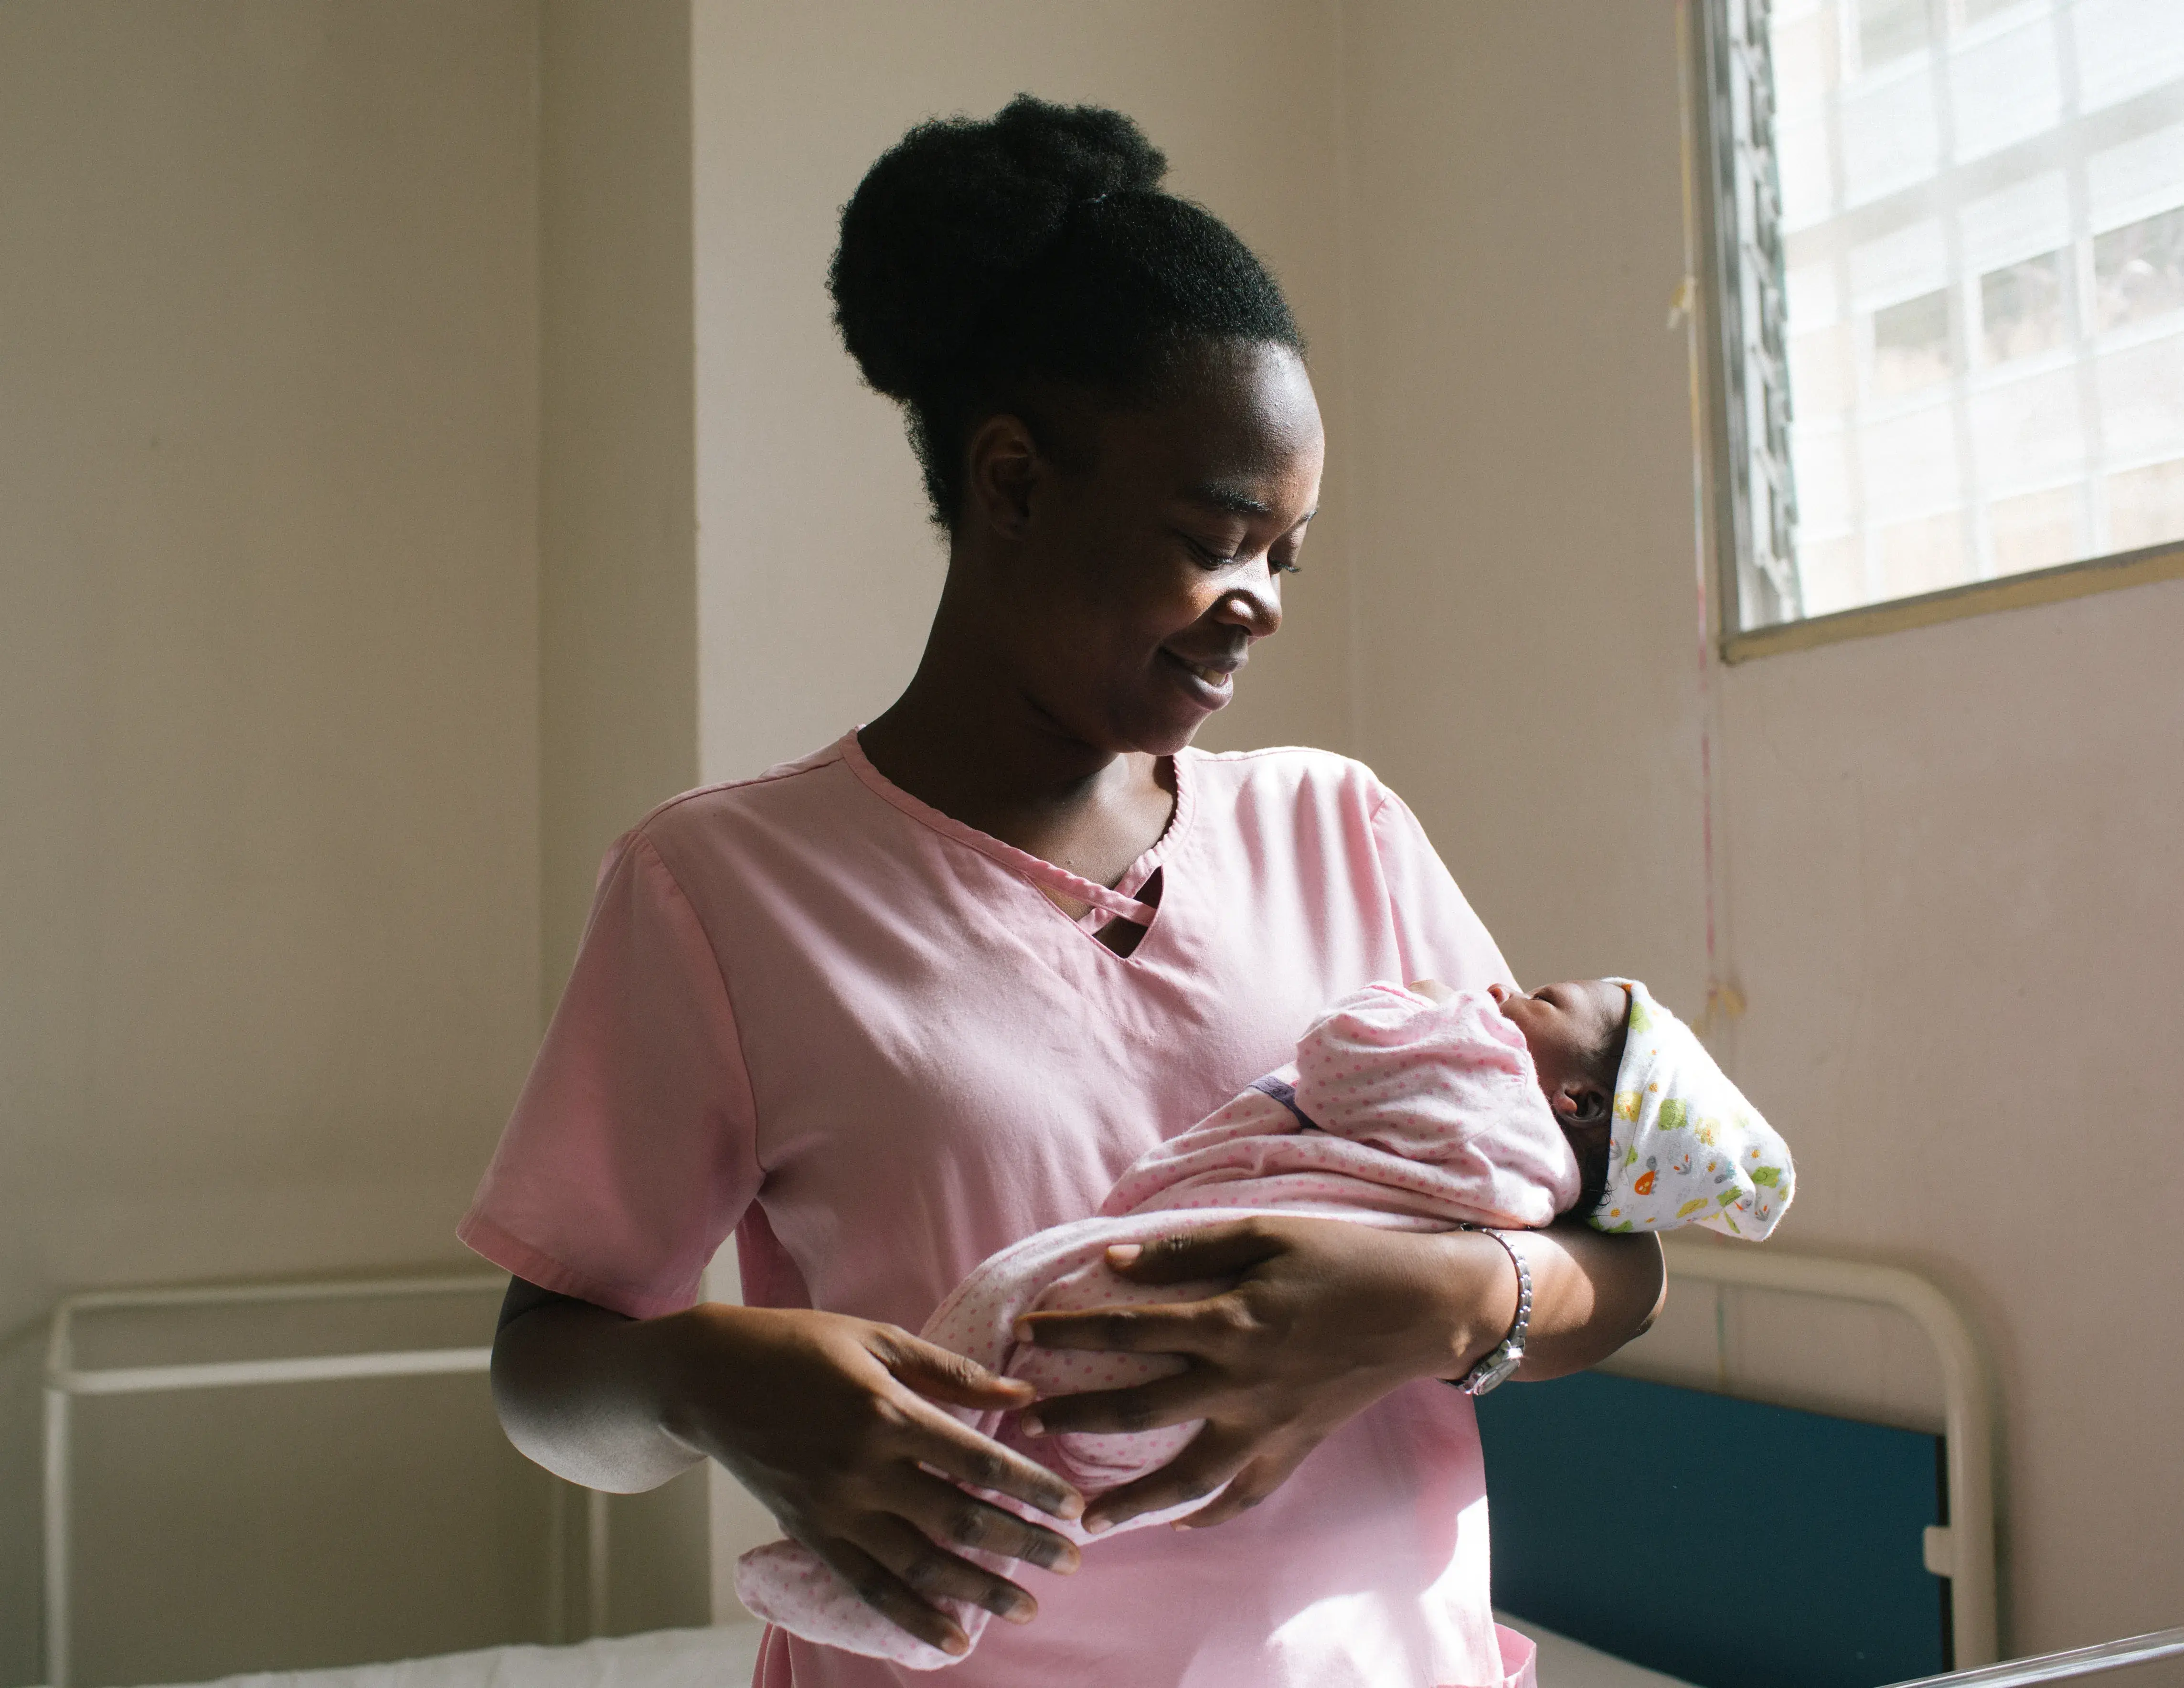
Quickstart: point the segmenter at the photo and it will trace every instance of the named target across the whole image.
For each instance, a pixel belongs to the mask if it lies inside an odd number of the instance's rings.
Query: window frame
[[[2109,554],[1810,616],[1798,615],[1745,629],[1743,607],[1756,595],[1771,596],[1775,604],[1795,595],[1796,493],[1787,443],[1792,403],[1786,357],[1786,310],[1780,233],[1771,235],[1772,275],[1752,274],[1749,256],[1771,250],[1768,230],[1747,233],[1737,212],[1748,194],[1763,216],[1780,214],[1773,144],[1772,63],[1767,23],[1774,0],[1695,0],[1693,115],[1698,155],[1692,162],[1707,332],[1702,336],[1708,378],[1710,503],[1718,651],[1725,664],[2184,577],[2184,537],[2131,551]],[[1769,132],[1762,148],[1738,131],[1738,77]],[[1762,99],[1749,92],[1755,58],[1768,79]],[[1757,18],[1756,42],[1737,36]]]

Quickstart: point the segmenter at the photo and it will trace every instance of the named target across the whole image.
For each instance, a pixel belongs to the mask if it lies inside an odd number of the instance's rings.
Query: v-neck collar
[[[978,851],[1039,888],[1050,888],[1096,911],[1133,922],[1150,930],[1158,918],[1158,908],[1117,889],[1100,885],[946,815],[896,785],[874,766],[863,752],[858,736],[861,727],[847,733],[836,747],[853,774],[870,790],[905,815],[941,835]],[[1151,847],[1134,861],[1117,884],[1140,888],[1179,844],[1192,822],[1195,794],[1186,750],[1168,759],[1175,787],[1175,805],[1167,825]],[[1058,918],[1071,919],[1065,911],[1042,896]]]

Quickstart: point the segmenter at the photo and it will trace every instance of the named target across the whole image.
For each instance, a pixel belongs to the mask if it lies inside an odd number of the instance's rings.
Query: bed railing
[[[2184,1655],[2184,1626],[2076,1649],[1892,1685],[1891,1688],[2030,1688],[2034,1685],[2085,1678],[2117,1669]]]
[[[1950,1523],[1928,1529],[1924,1546],[1926,1569],[1949,1579],[1954,1657],[1960,1667],[1989,1666],[1999,1658],[1994,1503],[1995,1443],[1992,1385],[1976,1345],[1964,1318],[1934,1284],[1903,1268],[1729,1245],[1714,1246],[1664,1238],[1670,1282],[1750,1290],[1893,1308],[1915,1323],[1933,1348],[1941,1374]],[[1728,1356],[1719,1354],[1722,1377],[1729,1376]],[[1745,1394],[1731,1384],[1726,1393]]]
[[[471,1274],[159,1289],[93,1293],[65,1299],[53,1314],[44,1374],[44,1634],[47,1688],[71,1688],[73,1474],[71,1456],[72,1403],[78,1398],[331,1381],[487,1373],[490,1365],[490,1346],[431,1347],[179,1364],[86,1368],[78,1364],[73,1329],[78,1316],[108,1312],[386,1299],[496,1292],[506,1285],[503,1274]],[[608,1545],[606,1496],[586,1490],[586,1589],[593,1635],[604,1630]],[[565,1609],[567,1568],[559,1528],[552,1532],[548,1567],[549,1612]],[[551,1493],[557,1518],[566,1489],[557,1483]]]

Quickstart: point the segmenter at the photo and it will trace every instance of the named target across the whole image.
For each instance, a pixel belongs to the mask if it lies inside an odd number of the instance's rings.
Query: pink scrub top
[[[691,792],[655,811],[609,853],[578,959],[532,1074],[460,1234],[479,1254],[534,1284],[643,1318],[691,1306],[713,1252],[733,1230],[749,1304],[827,1309],[916,1329],[986,1256],[1043,1228],[1089,1216],[1128,1165],[1292,1056],[1300,1033],[1329,1002],[1372,981],[1436,978],[1461,989],[1511,980],[1503,960],[1407,808],[1359,763],[1303,749],[1175,756],[1176,810],[1163,837],[1110,891],[954,821],[893,785],[865,759],[855,736],[753,779]],[[1491,1622],[1484,1473],[1471,1401],[1442,1383],[1401,1388],[1338,1430],[1259,1508],[1203,1534],[1155,1529],[1094,1544],[1072,1578],[1024,1570],[1041,1610],[1029,1626],[993,1625],[972,1657],[947,1672],[951,1688],[1100,1681],[1151,1688],[1483,1688],[1531,1680],[1529,1645]],[[890,1688],[932,1678],[769,1632],[758,1688]],[[1143,941],[1125,958],[1094,936],[1110,910],[1146,913],[1134,895],[1158,869],[1162,887]],[[1095,905],[1074,921],[1040,887]]]

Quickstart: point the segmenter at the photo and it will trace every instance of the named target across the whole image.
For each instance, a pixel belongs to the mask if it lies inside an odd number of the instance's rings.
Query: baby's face
[[[1600,1084],[1599,1075],[1607,1069],[1606,1084],[1612,1089],[1613,1067],[1629,1017],[1629,996],[1625,987],[1603,979],[1547,984],[1527,995],[1497,984],[1488,988],[1504,1016],[1518,1028],[1532,1055],[1542,1089],[1551,1100],[1585,1081]]]

